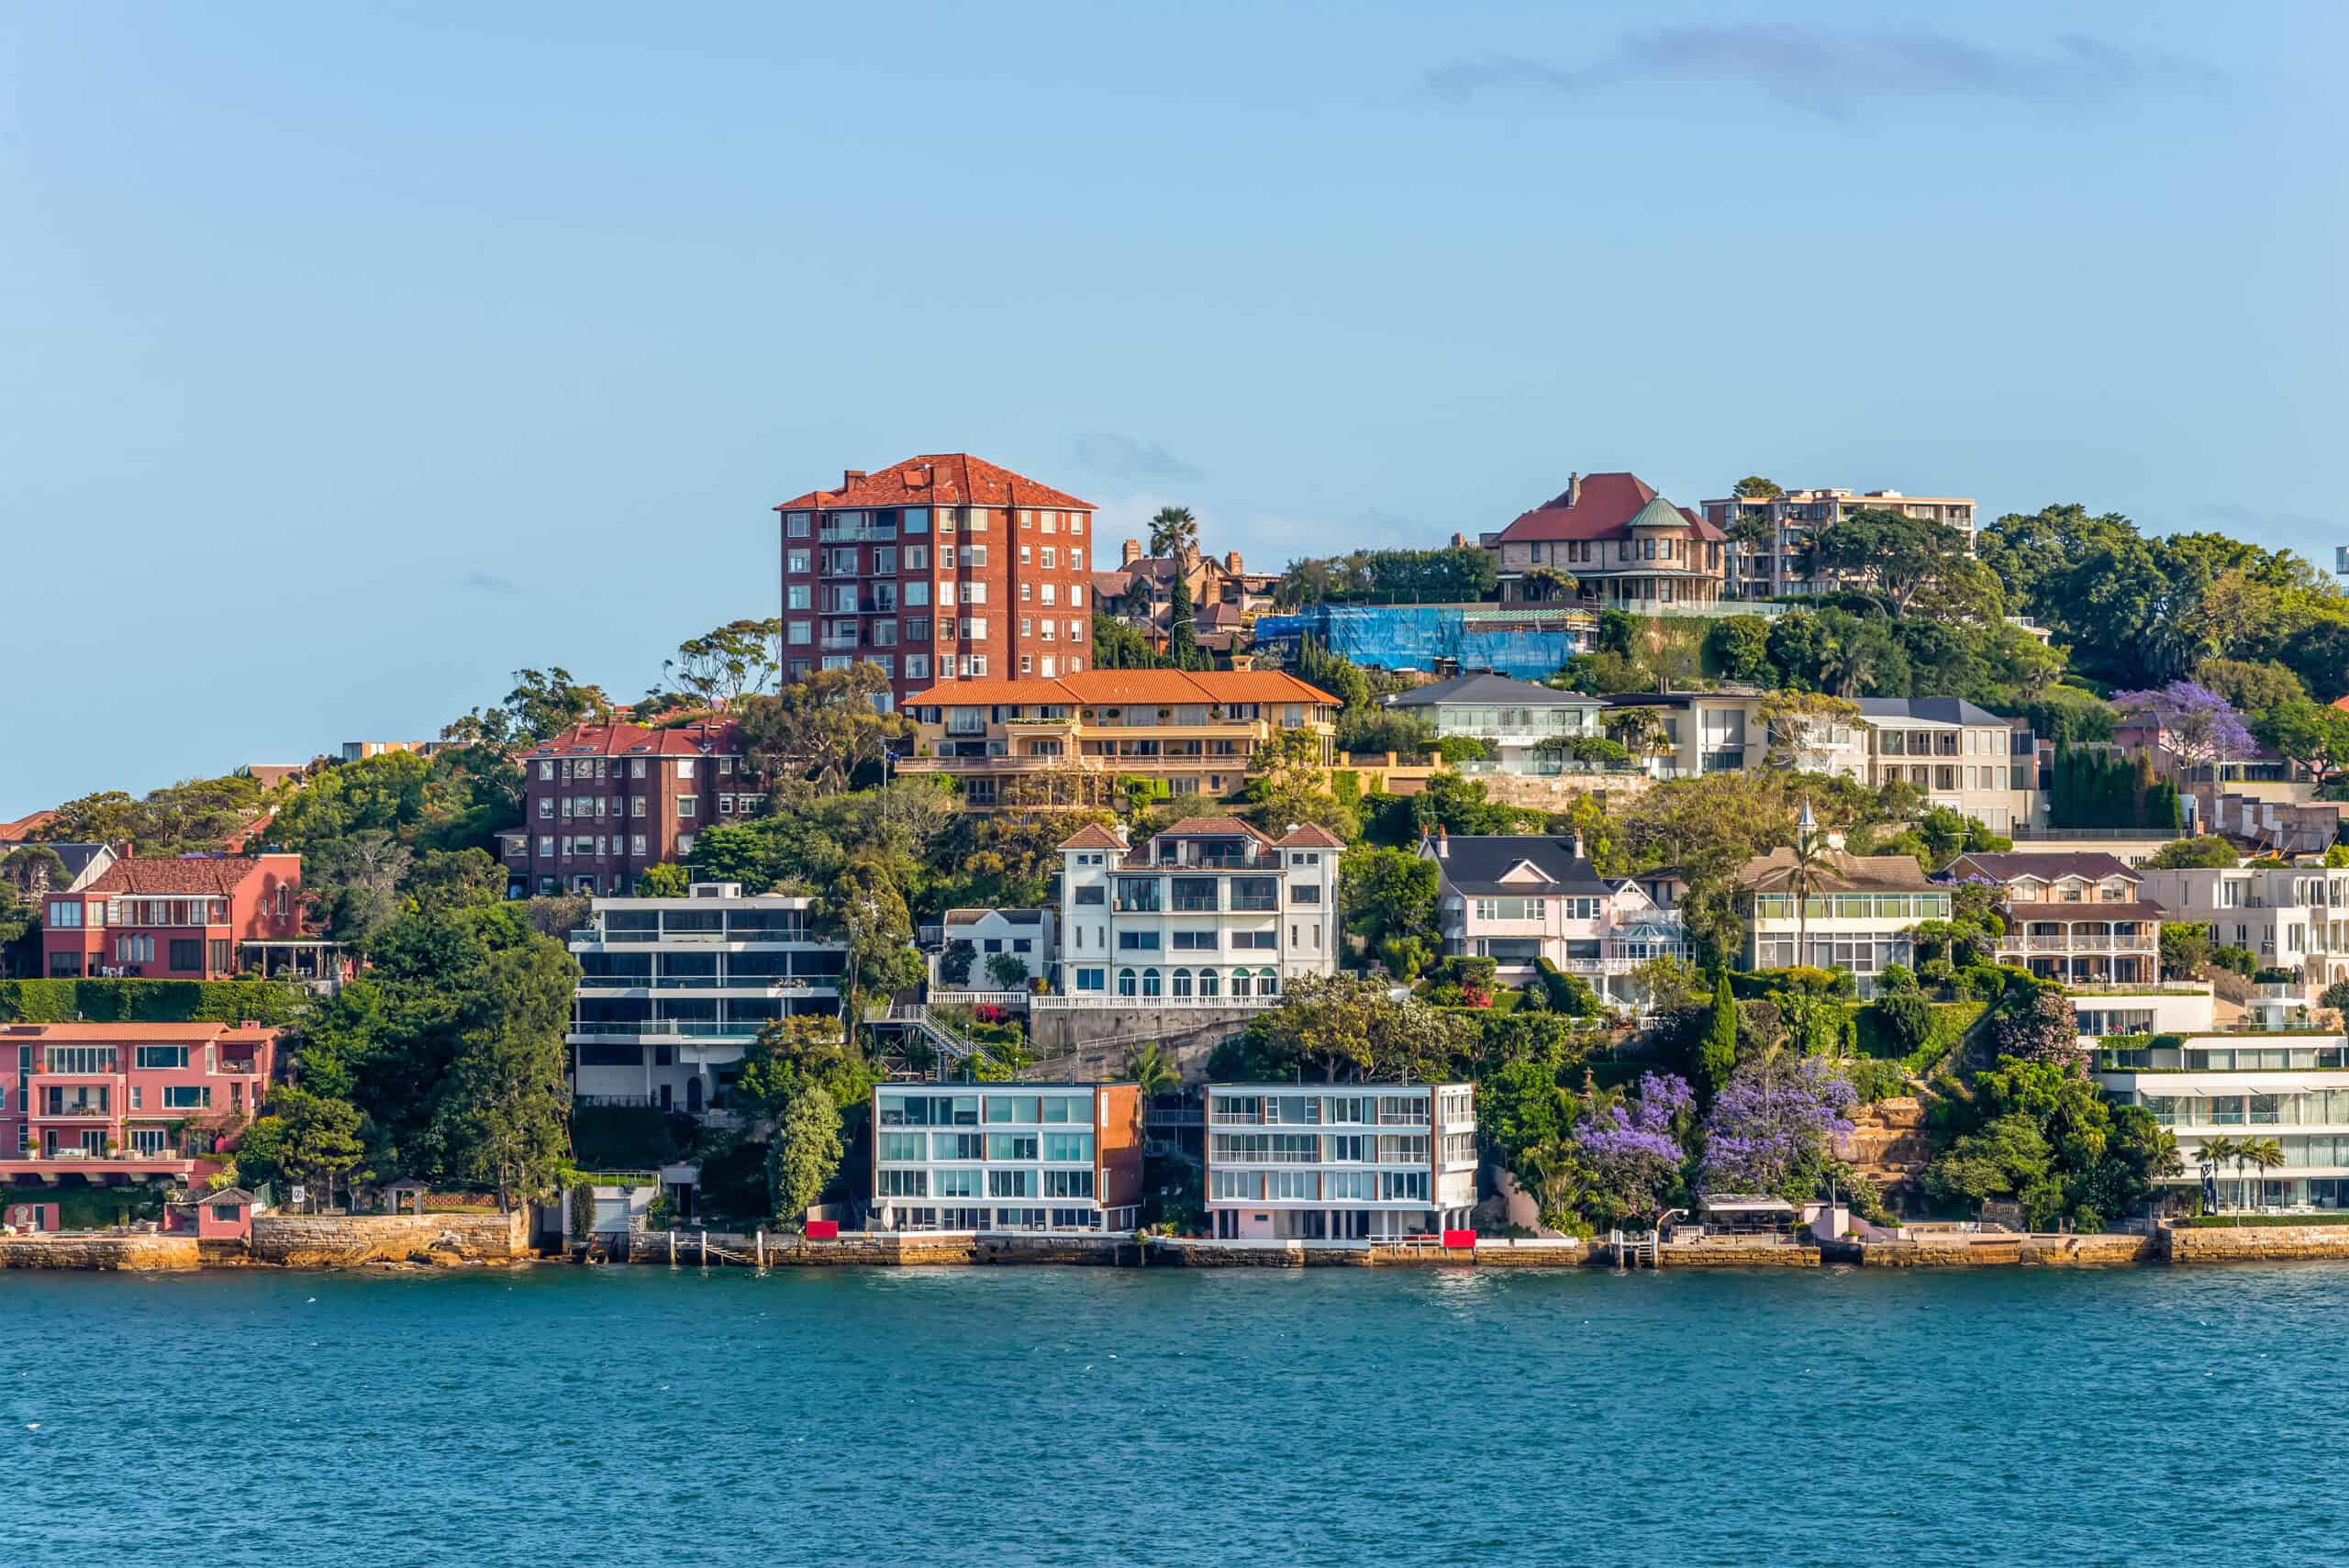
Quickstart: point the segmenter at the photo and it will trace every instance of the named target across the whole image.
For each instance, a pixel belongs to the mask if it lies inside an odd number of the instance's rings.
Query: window
[[[1037,1172],[1024,1170],[992,1170],[987,1172],[987,1195],[994,1197],[1029,1198],[1036,1195],[1035,1182]]]
[[[161,1070],[184,1070],[188,1065],[188,1048],[184,1046],[160,1046],[141,1045],[136,1049],[136,1065],[140,1069]]]
[[[925,1158],[926,1136],[919,1132],[882,1132],[877,1135],[878,1158],[885,1162],[919,1162]],[[941,1135],[941,1141],[944,1142],[949,1135]]]
[[[927,534],[930,529],[930,509],[926,507],[907,507],[901,512],[901,531],[906,534],[917,535]]]
[[[677,816],[681,818],[690,818],[696,815],[696,800],[695,796],[681,795],[676,801]]]
[[[209,1085],[165,1085],[163,1089],[163,1107],[167,1109],[209,1109],[211,1103],[211,1093]]]
[[[1094,1195],[1094,1171],[1087,1168],[1073,1170],[1049,1170],[1042,1173],[1043,1195],[1049,1198],[1091,1198]]]
[[[1041,548],[1041,565],[1046,569],[1054,569],[1057,563],[1057,551],[1055,548],[1047,546]]]
[[[928,1173],[926,1170],[883,1169],[876,1172],[875,1192],[878,1196],[928,1196]]]
[[[796,539],[810,538],[811,527],[811,514],[795,511],[785,515],[786,537]]]
[[[175,971],[195,971],[202,967],[203,944],[200,940],[174,939],[169,942],[169,966]]]
[[[805,646],[812,641],[811,623],[805,620],[795,620],[787,623],[786,639],[789,645]]]
[[[976,1169],[951,1169],[933,1172],[935,1195],[941,1197],[976,1197],[981,1195],[981,1172]]]
[[[806,550],[792,550],[787,552],[787,571],[793,573],[801,574],[808,573],[812,568],[811,551]]]
[[[1054,584],[1048,582],[1041,584],[1041,602],[1046,605],[1056,605],[1057,587]]]
[[[987,601],[987,584],[985,581],[970,582],[960,583],[960,602],[965,605],[985,605]]]
[[[1093,1135],[1089,1131],[1044,1134],[1042,1158],[1048,1162],[1069,1163],[1090,1163],[1094,1156]]]
[[[1079,991],[1100,992],[1105,990],[1106,970],[1099,968],[1078,968],[1075,972],[1075,989]]]

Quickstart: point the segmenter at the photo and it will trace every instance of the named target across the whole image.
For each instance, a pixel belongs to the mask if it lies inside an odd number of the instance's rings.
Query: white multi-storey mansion
[[[1128,844],[1124,828],[1088,826],[1063,841],[1057,988],[1074,998],[1133,999],[1137,1004],[1197,999],[1245,1005],[1276,1000],[1288,978],[1334,973],[1341,937],[1337,868],[1343,842],[1319,826],[1292,827],[1276,840],[1233,817],[1185,817],[1137,848]]]
[[[1601,877],[1591,868],[1579,838],[1536,835],[1449,836],[1440,831],[1422,841],[1419,853],[1435,862],[1439,872],[1438,920],[1445,955],[1493,958],[1503,981],[1519,984],[1543,961],[1588,983],[1609,1005],[1638,1008],[1646,1003],[1632,974],[1641,964],[1660,957],[1687,958],[1690,952],[1679,911],[1668,904],[1669,878]]]
[[[1207,1202],[1213,1235],[1226,1239],[1331,1240],[1393,1239],[1464,1228],[1475,1202],[1475,1127],[1472,1084],[1217,1084],[1208,1085],[1206,1134]]]
[[[2145,893],[2165,906],[2171,920],[2211,923],[2215,943],[2250,950],[2263,968],[2299,970],[2309,995],[2349,977],[2349,868],[2293,865],[2141,871]]]
[[[1142,1111],[1136,1084],[892,1084],[876,1087],[874,1101],[873,1224],[876,1229],[930,1230],[1130,1230],[1138,1220],[1141,1184]]]
[[[2143,1045],[2105,1042],[2097,1049],[2098,1075],[2116,1102],[2143,1105],[2175,1135],[2184,1170],[2171,1181],[2182,1188],[2204,1184],[2205,1197],[2216,1207],[2230,1209],[2349,1208],[2349,1040],[2337,1034],[2277,1031],[2151,1037]],[[2273,1162],[2210,1159],[2211,1143],[2222,1138],[2236,1143],[2275,1144],[2264,1152]]]
[[[812,898],[773,895],[744,896],[736,883],[694,884],[685,898],[596,898],[587,925],[570,933],[568,946],[582,966],[569,1033],[575,1095],[582,1103],[642,1105],[698,1115],[709,1109],[736,1077],[745,1048],[767,1024],[792,1013],[839,1013],[838,983],[845,965],[845,944],[816,939],[811,930]]]

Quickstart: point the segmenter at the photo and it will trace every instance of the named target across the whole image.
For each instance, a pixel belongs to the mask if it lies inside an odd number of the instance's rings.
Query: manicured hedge
[[[132,979],[34,979],[0,982],[0,1021],[42,1023],[208,1021],[235,1023],[249,1019],[273,1026],[289,1024],[298,1012],[304,994],[298,986],[273,981],[184,981]]]

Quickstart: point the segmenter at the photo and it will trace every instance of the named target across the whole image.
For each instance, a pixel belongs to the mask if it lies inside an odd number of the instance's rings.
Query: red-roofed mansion
[[[871,661],[892,674],[894,701],[950,680],[1047,678],[1085,669],[1091,654],[1092,504],[966,453],[919,454],[878,471],[847,470],[838,489],[812,491],[780,504],[785,675],[795,680],[816,669]]]
[[[1496,556],[1502,603],[1541,602],[1560,596],[1551,573],[1574,581],[1580,602],[1644,613],[1677,604],[1711,603],[1723,597],[1725,534],[1688,508],[1675,506],[1630,472],[1571,475],[1564,493],[1519,517],[1503,530],[1481,536],[1483,546]]]
[[[300,856],[289,852],[251,855],[209,854],[152,859],[121,858],[86,886],[48,895],[42,931],[43,974],[60,978],[111,976],[213,981],[275,961],[301,943]]]
[[[1062,842],[1061,947],[1056,988],[1067,1004],[1138,1006],[1271,1005],[1298,975],[1334,973],[1341,934],[1337,873],[1343,842],[1315,824],[1290,827],[1277,840],[1232,817],[1193,817],[1177,821],[1138,847],[1129,846],[1124,827],[1086,826]]]

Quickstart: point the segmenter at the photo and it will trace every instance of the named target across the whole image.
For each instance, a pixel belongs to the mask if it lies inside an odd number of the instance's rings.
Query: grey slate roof
[[[1920,698],[1860,698],[1855,705],[1865,718],[1905,718],[1948,724],[2007,727],[2009,722],[1965,700],[1953,697],[1928,697]]]
[[[1602,879],[1586,860],[1575,857],[1574,840],[1542,835],[1458,835],[1440,841],[1444,852],[1434,856],[1442,882],[1452,892],[1473,896],[1510,896],[1611,894],[1625,879]],[[1503,883],[1500,878],[1521,861],[1529,861],[1553,880],[1549,885]]]
[[[1386,698],[1387,706],[1416,707],[1452,703],[1477,703],[1526,707],[1602,707],[1600,698],[1519,681],[1484,672],[1457,676],[1423,685]]]

